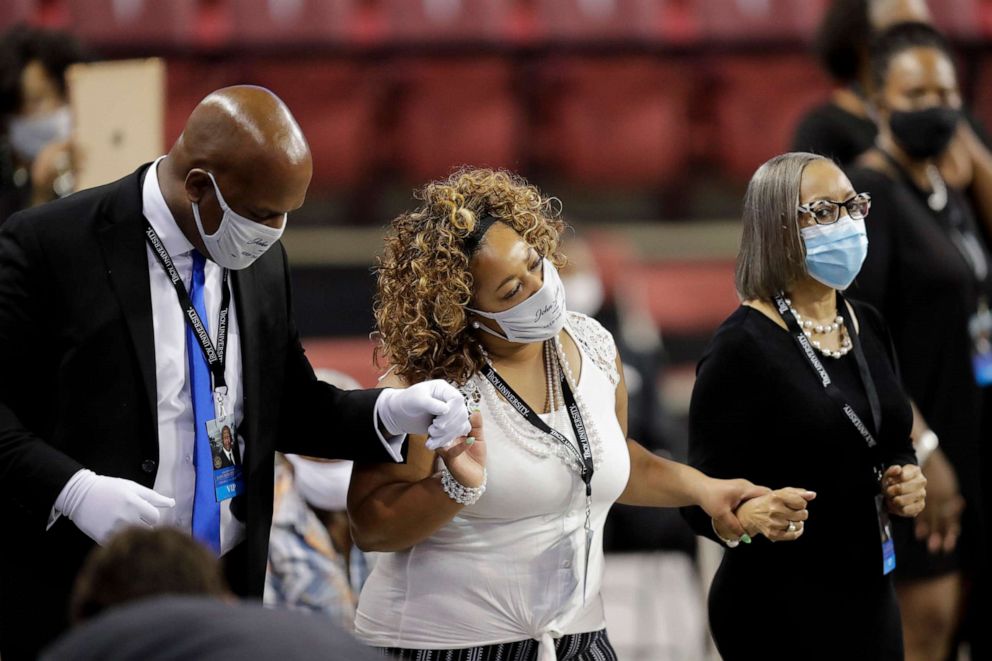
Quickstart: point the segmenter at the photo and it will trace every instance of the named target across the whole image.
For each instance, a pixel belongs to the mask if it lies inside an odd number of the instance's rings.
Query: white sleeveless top
[[[596,426],[590,434],[595,465],[592,487],[591,526],[594,531],[584,600],[582,592],[585,557],[585,487],[578,473],[557,456],[557,440],[544,436],[543,444],[512,437],[495,422],[503,415],[521,415],[499,398],[500,413],[490,409],[492,398],[480,396],[489,383],[478,373],[461,389],[469,399],[477,402],[484,419],[487,448],[488,485],[485,494],[430,537],[406,551],[382,554],[364,587],[358,604],[355,634],[372,646],[423,649],[458,649],[534,638],[542,642],[540,659],[554,659],[553,639],[566,635],[594,631],[605,626],[600,590],[603,568],[602,534],[608,511],[627,485],[630,467],[628,449],[615,412],[617,383],[616,348],[612,337],[597,321],[570,311],[566,328],[580,349],[581,366],[571,365],[573,373],[579,375],[578,397],[589,417],[583,423]],[[558,414],[555,429],[577,443],[567,414]],[[552,414],[541,415],[550,424]]]

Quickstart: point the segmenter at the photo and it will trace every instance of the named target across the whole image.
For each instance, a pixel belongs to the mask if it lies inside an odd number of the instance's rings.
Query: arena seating
[[[527,169],[537,165],[541,172],[582,185],[680,187],[701,170],[741,184],[762,160],[788,147],[796,120],[809,107],[825,99],[831,85],[806,53],[825,0],[374,0],[3,0],[0,4],[0,29],[18,21],[71,29],[99,53],[114,57],[165,55],[169,63],[166,137],[173,140],[189,110],[210,90],[232,83],[253,82],[271,87],[290,102],[315,150],[315,187],[333,191],[367,183],[376,173],[391,172],[412,183],[446,173],[456,164],[471,163]],[[943,0],[937,23],[953,38],[969,48],[992,31],[992,3],[988,0]],[[970,50],[962,68],[979,118],[992,118],[989,66],[982,51]]]
[[[691,77],[675,63],[644,56],[610,57],[583,56],[552,59],[542,63],[534,88],[538,99],[539,116],[534,135],[540,163],[578,183],[629,186],[656,186],[679,175],[689,157]]]

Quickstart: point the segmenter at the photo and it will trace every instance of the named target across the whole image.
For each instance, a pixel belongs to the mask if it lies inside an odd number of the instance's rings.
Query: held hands
[[[468,435],[471,429],[466,404],[462,395],[458,390],[443,380],[430,380],[402,389],[386,389],[379,395],[378,414],[386,430],[392,435],[409,434],[429,435],[427,447],[433,450],[446,446],[459,437]]]
[[[486,447],[483,432],[483,423],[480,412],[475,412],[470,415],[471,430],[467,436],[462,436],[455,440],[454,444],[436,450],[455,479],[464,486],[470,488],[478,488],[485,482]],[[469,437],[475,439],[470,443],[466,442]]]
[[[924,475],[927,479],[925,507],[915,521],[915,531],[917,539],[926,540],[930,553],[950,552],[956,545],[961,529],[961,516],[966,504],[960,492],[956,475],[953,468],[941,450],[936,449],[922,467]]]
[[[135,482],[124,479],[98,475],[87,470],[73,483],[57,504],[60,511],[76,524],[78,528],[97,543],[102,545],[119,530],[132,526],[151,528],[159,523],[163,511],[175,507],[175,501]]]
[[[924,509],[926,502],[926,490],[927,480],[918,466],[910,464],[903,466],[890,466],[885,472],[882,479],[882,487],[888,511],[892,514],[907,517],[915,517]]]
[[[807,503],[816,497],[816,493],[805,489],[789,487],[772,491],[744,502],[736,511],[737,518],[751,536],[760,533],[771,541],[792,541],[798,539],[804,532],[804,523],[808,518]]]
[[[714,526],[724,539],[735,540],[742,538],[748,532],[735,514],[741,502],[771,493],[769,488],[755,485],[748,480],[740,479],[727,480],[708,478],[702,489],[699,499],[699,506],[712,518]]]

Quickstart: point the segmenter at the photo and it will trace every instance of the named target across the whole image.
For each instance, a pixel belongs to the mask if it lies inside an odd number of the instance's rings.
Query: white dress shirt
[[[175,508],[161,511],[160,525],[171,525],[191,534],[196,475],[194,466],[195,424],[189,378],[185,317],[172,283],[151,247],[146,245],[149,272],[155,354],[159,460],[153,489],[160,494],[175,499]],[[156,232],[170,256],[188,291],[191,283],[193,246],[178,227],[166,203],[159,184],[157,168],[163,156],[153,163],[146,172],[142,192],[143,215]],[[233,413],[235,428],[239,429],[243,419],[243,395],[240,335],[235,302],[231,296],[225,359],[225,378],[228,389],[228,413]],[[222,293],[222,268],[208,258],[205,263],[204,302],[206,317],[203,321],[215,346]],[[228,552],[245,538],[245,526],[230,513],[231,499],[220,503],[221,554]],[[384,446],[396,462],[403,462],[401,450],[406,434],[385,438],[377,426],[379,401],[376,401],[371,422]],[[61,514],[59,503],[86,471],[79,471],[67,483],[52,509],[48,524],[49,528]],[[245,456],[245,439],[238,432],[237,441],[241,457]],[[205,479],[213,479],[212,471]]]
[[[147,252],[149,270],[154,333],[157,401],[159,461],[153,490],[176,500],[175,508],[163,511],[161,525],[173,525],[191,534],[196,475],[194,467],[195,426],[186,345],[187,325],[173,285],[149,245]],[[161,240],[189,292],[192,275],[192,245],[180,230],[167,206],[158,181],[157,168],[160,158],[146,172],[143,188],[143,213]],[[242,366],[239,328],[234,299],[231,297],[225,363],[225,378],[228,388],[229,411],[233,411],[236,430],[240,426],[243,416]],[[215,345],[222,292],[222,268],[208,258],[205,264],[204,303],[207,317],[203,320]],[[222,555],[244,539],[244,524],[231,515],[229,499],[220,503],[221,517],[220,534]],[[245,454],[244,438],[238,433],[237,438],[242,458]],[[213,479],[212,471],[205,479]]]

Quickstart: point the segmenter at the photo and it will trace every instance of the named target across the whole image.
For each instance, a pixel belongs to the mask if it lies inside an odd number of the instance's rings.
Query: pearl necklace
[[[853,346],[843,317],[835,312],[834,322],[826,324],[817,324],[812,320],[803,318],[800,314],[792,305],[791,299],[786,297],[785,301],[806,337],[810,338],[812,346],[824,356],[838,359],[844,356],[852,350]],[[813,333],[824,335],[840,330],[840,348],[836,351],[823,348],[818,340],[812,340]]]
[[[477,374],[472,377],[479,382],[482,397],[493,416],[495,424],[514,442],[532,455],[542,458],[555,456],[565,465],[581,475],[583,468],[573,453],[554,438],[535,427],[507,403],[484,375]],[[571,388],[585,427],[592,450],[595,470],[600,468],[602,461],[602,446],[597,428],[583,398],[578,391],[560,340],[556,338],[554,346],[548,340],[544,347],[545,374],[548,400],[551,404],[550,419],[546,420],[549,427],[559,430],[570,426],[560,382],[555,367],[560,366]],[[486,351],[480,346],[485,360],[492,368],[492,363]]]

